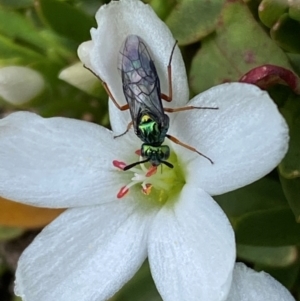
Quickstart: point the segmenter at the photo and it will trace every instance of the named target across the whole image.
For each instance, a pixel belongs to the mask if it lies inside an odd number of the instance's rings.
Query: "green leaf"
[[[45,29],[40,33],[47,42],[49,46],[47,50],[47,57],[55,62],[56,61],[61,63],[65,65],[67,61],[69,64],[69,61],[77,60],[78,58],[77,53],[78,43],[60,35],[54,32],[53,30],[49,29]]]
[[[290,179],[285,178],[281,176],[280,175],[280,179],[282,186],[283,190],[290,206],[295,216],[296,221],[300,224],[300,178]]]
[[[293,19],[300,22],[300,2],[297,0],[290,0],[289,3],[290,6],[289,11],[289,16]]]
[[[300,23],[290,18],[288,13],[285,13],[280,17],[276,23],[271,29],[270,34],[273,40],[277,42],[284,50],[294,53],[300,53]]]
[[[263,24],[270,28],[274,25],[281,15],[288,11],[288,7],[289,7],[287,0],[273,1],[275,0],[263,0],[259,6],[259,17]]]
[[[6,267],[4,264],[3,260],[0,260],[0,281],[1,279],[1,278],[6,271],[7,268]]]
[[[300,54],[291,53],[287,53],[287,55],[292,66],[294,70],[297,74],[299,77],[300,75]]]
[[[243,0],[244,3],[248,5],[247,6],[251,12],[254,17],[258,20],[259,18],[258,14],[259,8],[259,6],[262,0]]]
[[[208,0],[204,1],[194,0],[180,0],[179,2],[172,11],[166,20],[166,23],[170,29],[180,45],[186,45],[198,41],[209,34],[214,31],[220,13],[225,0]]]
[[[38,30],[34,27],[32,23],[21,14],[7,9],[0,9],[0,33],[20,42],[25,42],[34,46],[40,50],[47,50],[48,45],[45,39],[40,35]]]
[[[0,0],[0,4],[1,6],[5,6],[9,8],[19,9],[20,8],[24,8],[28,7],[33,6],[34,0]]]
[[[285,103],[289,94],[291,93],[291,89],[287,86],[283,85],[273,85],[275,86],[271,86],[268,90],[268,93],[275,103],[279,108],[283,106]]]
[[[242,76],[250,70],[258,66],[266,64],[276,65],[291,69],[291,67],[285,54],[268,36],[254,18],[246,5],[239,1],[232,1],[228,0],[223,9],[215,33],[204,39],[202,43],[202,47],[193,59],[190,74],[190,80],[192,88],[195,93],[201,92],[211,87],[224,82],[238,81]]]
[[[290,265],[294,263],[298,260],[298,250],[296,246],[274,247],[268,247],[252,246],[237,244],[237,254],[238,258],[255,263],[273,267],[284,267]]]
[[[16,44],[10,39],[6,37],[0,35],[0,65],[3,65],[3,61],[8,60],[13,61],[17,64],[28,64],[29,62],[42,60],[46,59],[42,55],[30,49]]]
[[[79,43],[90,39],[90,29],[96,26],[96,23],[94,19],[75,7],[68,4],[64,2],[52,0],[39,0],[37,7],[38,11],[45,22],[47,24],[55,31],[60,34],[69,38]]]
[[[13,239],[20,236],[20,235],[25,231],[19,228],[12,227],[8,227],[0,226],[0,241]]]
[[[237,220],[235,226],[235,230],[237,243],[255,246],[286,246],[298,244],[300,243],[300,224],[296,223],[292,210],[283,208],[285,209],[275,209],[263,210],[249,213],[244,215]]]
[[[289,289],[292,289],[296,282],[299,271],[299,264],[294,264],[283,268],[279,268],[262,265],[257,265],[255,266],[255,270],[260,271],[264,271],[269,274],[282,284]]]
[[[0,12],[0,34],[9,38],[14,45],[28,49],[28,51],[33,51],[45,56],[54,62],[62,62],[64,57],[68,60],[72,59],[72,56],[76,57],[75,53],[78,45],[65,38],[59,36],[49,29],[38,29],[33,25],[31,21],[21,14],[10,10],[1,9]]]
[[[49,58],[41,54],[30,49],[16,44],[10,39],[6,37],[0,35],[0,67],[12,65],[20,65],[30,67],[36,70],[41,72],[46,79],[49,84],[55,83],[59,82],[57,77],[59,71],[65,63],[61,62],[61,58],[55,61],[54,57]]]
[[[244,187],[222,195],[214,196],[214,198],[225,212],[230,218],[237,218],[241,216],[250,212],[266,209],[275,208],[282,208],[287,207],[287,203],[283,194],[280,183],[270,178],[265,177],[251,184]]]
[[[158,293],[152,278],[151,275],[149,265],[147,260],[140,269],[130,281],[109,301],[124,301],[128,300],[147,301],[163,301]]]
[[[61,116],[72,118],[81,119],[94,122],[108,127],[108,107],[107,95],[105,94],[105,98],[97,99],[94,97],[90,97],[85,93],[77,89],[62,81],[55,84],[43,95],[32,102],[30,104],[38,113],[44,117]]]
[[[163,2],[160,0],[151,0],[150,3],[151,6],[160,19],[165,20],[168,15],[169,15],[172,8],[175,4],[176,4],[177,0],[164,0]]]
[[[289,128],[289,132],[290,138],[289,147],[288,151],[286,155],[279,166],[280,174],[284,177],[288,179],[292,179],[300,176],[300,134],[299,136],[300,130],[300,96],[293,94],[292,92],[284,104],[284,105],[280,110],[282,114],[285,118],[288,124]]]

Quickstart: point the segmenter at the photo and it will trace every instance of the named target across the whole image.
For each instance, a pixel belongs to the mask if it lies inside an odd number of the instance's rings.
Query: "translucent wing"
[[[133,35],[129,35],[126,39],[121,49],[119,59],[119,68],[121,72],[124,94],[129,105],[131,116],[135,130],[137,127],[138,118],[142,112],[146,112],[151,115],[153,119],[160,123],[164,123],[165,115],[161,100],[160,84],[158,75],[155,66],[144,41],[139,36]]]

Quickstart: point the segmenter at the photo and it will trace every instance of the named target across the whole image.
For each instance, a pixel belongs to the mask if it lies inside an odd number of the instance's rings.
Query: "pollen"
[[[142,189],[142,193],[146,194],[144,195],[149,195],[151,192],[151,190],[153,186],[152,184],[147,183],[147,185],[146,183]]]

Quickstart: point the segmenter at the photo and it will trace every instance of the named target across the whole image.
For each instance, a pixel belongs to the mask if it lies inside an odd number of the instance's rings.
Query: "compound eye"
[[[167,160],[169,158],[170,154],[170,150],[168,146],[167,145],[163,145],[162,147],[161,145],[161,153],[160,155],[162,160]]]
[[[151,156],[152,150],[148,145],[142,145],[141,152],[141,156],[144,157],[149,158]]]

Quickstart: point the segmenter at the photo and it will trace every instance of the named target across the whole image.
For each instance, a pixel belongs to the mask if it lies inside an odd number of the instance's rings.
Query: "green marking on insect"
[[[102,81],[105,88],[111,99],[118,108],[123,111],[129,109],[132,121],[128,125],[126,131],[115,138],[125,135],[133,125],[135,133],[142,141],[141,152],[142,160],[133,163],[122,167],[123,170],[128,170],[139,164],[150,162],[152,166],[157,166],[163,164],[173,169],[173,165],[167,161],[170,156],[170,148],[166,145],[162,145],[166,137],[173,142],[201,155],[213,164],[213,161],[193,147],[180,141],[167,133],[169,126],[169,117],[164,112],[170,113],[184,111],[194,109],[219,109],[212,107],[197,107],[189,106],[177,108],[164,108],[162,104],[162,99],[168,102],[172,101],[172,79],[171,64],[172,58],[177,42],[175,42],[170,55],[169,63],[167,67],[169,88],[169,95],[161,93],[160,82],[154,62],[150,55],[145,42],[142,38],[136,35],[128,35],[121,48],[119,56],[119,68],[121,72],[123,92],[126,98],[127,104],[122,106],[115,100],[106,83]]]

